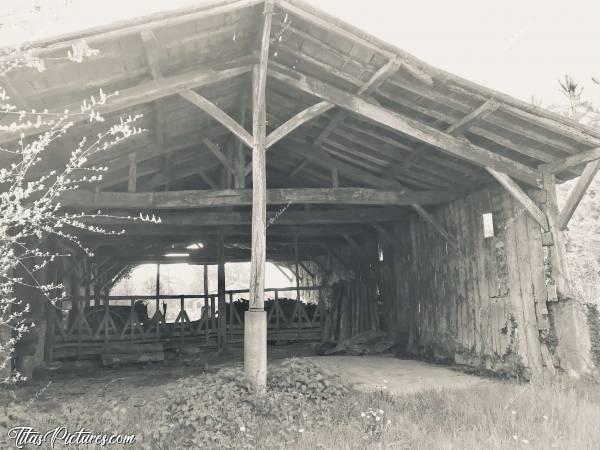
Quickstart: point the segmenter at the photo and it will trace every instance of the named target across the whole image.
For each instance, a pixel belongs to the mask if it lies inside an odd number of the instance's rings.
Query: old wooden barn
[[[589,371],[589,342],[573,341],[584,333],[571,294],[561,235],[600,164],[600,132],[445,72],[297,0],[238,0],[216,2],[35,43],[33,54],[45,60],[46,71],[21,68],[0,79],[19,108],[52,111],[77,110],[81,101],[100,91],[119,94],[98,107],[107,127],[124,116],[144,114],[137,124],[149,131],[96,155],[89,163],[106,165],[109,171],[96,189],[72,191],[61,198],[61,206],[76,211],[103,211],[114,216],[156,214],[161,224],[103,217],[95,220],[109,230],[127,230],[121,237],[90,233],[81,237],[96,253],[91,259],[76,250],[46,277],[64,282],[70,297],[62,302],[73,318],[70,323],[32,293],[33,319],[38,323],[37,344],[28,358],[37,364],[62,357],[68,349],[104,348],[124,342],[152,343],[161,341],[159,301],[149,329],[135,313],[135,299],[109,298],[110,287],[131,267],[143,263],[183,262],[219,266],[219,294],[187,293],[169,298],[182,308],[173,332],[181,341],[220,344],[244,338],[247,371],[258,386],[265,383],[267,329],[276,321],[291,320],[290,328],[313,329],[312,338],[337,341],[367,330],[380,329],[393,334],[401,354],[531,377],[554,373],[558,368],[575,372]],[[305,282],[295,288],[318,291],[318,307],[309,313],[298,307],[291,318],[281,317],[276,307],[265,313],[264,298],[277,298],[275,291],[265,291],[265,260],[291,265]],[[225,290],[224,263],[251,260],[250,309],[240,319],[236,313],[213,315],[234,297]],[[79,117],[69,141],[54,146],[40,167],[44,172],[62,166],[80,137],[103,131]],[[584,174],[562,211],[557,206],[555,184]],[[99,52],[77,64],[65,60],[64,54],[82,42]],[[109,306],[118,300],[132,305],[124,323],[116,325]],[[183,304],[192,297],[205,303],[201,319],[191,322]],[[0,136],[0,143],[8,145],[19,137],[8,131]],[[86,313],[93,306],[102,308],[94,324]],[[45,130],[43,126],[27,132],[25,138]]]

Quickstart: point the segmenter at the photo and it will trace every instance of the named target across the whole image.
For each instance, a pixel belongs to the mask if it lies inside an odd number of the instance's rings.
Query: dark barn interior
[[[439,70],[297,0],[218,2],[105,27],[36,44],[36,55],[49,58],[44,73],[26,67],[4,77],[14,101],[24,110],[78,110],[79,103],[100,91],[119,94],[96,106],[106,122],[90,126],[84,115],[76,117],[72,133],[49,151],[51,156],[38,165],[38,175],[62,166],[81,137],[101,132],[124,116],[144,115],[135,124],[147,131],[90,157],[89,164],[108,167],[101,183],[65,193],[59,201],[65,210],[101,212],[111,215],[84,219],[109,231],[125,230],[125,234],[82,233],[80,238],[95,253],[92,258],[58,238],[46,243],[73,252],[46,275],[65,283],[69,297],[62,302],[72,316],[69,322],[32,293],[33,319],[40,323],[37,343],[24,358],[30,364],[105,351],[126,342],[149,351],[161,340],[160,313],[143,321],[133,307],[137,298],[109,298],[110,288],[133,266],[144,263],[183,263],[220,266],[219,294],[185,293],[168,300],[183,303],[193,298],[203,302],[205,315],[192,323],[184,309],[169,342],[216,346],[243,340],[243,320],[236,312],[214,316],[239,293],[225,292],[224,263],[252,260],[257,230],[252,227],[258,194],[266,197],[266,260],[289,264],[311,282],[297,289],[317,292],[318,307],[308,312],[299,306],[283,318],[274,305],[269,311],[268,328],[280,320],[290,322],[281,336],[304,336],[308,340],[338,341],[368,330],[387,330],[395,339],[401,354],[529,377],[567,364],[555,342],[571,331],[552,326],[552,307],[568,297],[568,274],[561,251],[561,234],[579,200],[575,197],[567,210],[557,211],[554,183],[580,176],[586,163],[597,160],[600,134],[570,120]],[[80,41],[100,51],[79,64],[59,58]],[[115,301],[132,304],[119,327],[110,311]],[[127,219],[141,214],[160,217],[160,223]],[[15,141],[14,132],[0,134],[2,146]],[[99,307],[94,324],[86,312]],[[261,110],[266,118],[261,141]],[[43,127],[27,133],[32,139]],[[264,167],[252,155],[266,159]],[[204,248],[187,248],[200,241]]]

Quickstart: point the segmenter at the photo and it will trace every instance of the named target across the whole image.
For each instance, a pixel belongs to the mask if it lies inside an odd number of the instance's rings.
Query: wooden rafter
[[[345,240],[354,250],[360,254],[362,254],[363,249],[361,247],[351,236],[345,233],[342,233],[342,236]]]
[[[267,136],[266,148],[270,147],[291,132],[306,122],[328,111],[335,106],[328,102],[320,102],[303,110],[287,121]]]
[[[590,162],[600,159],[600,146],[577,154],[569,157],[553,161],[551,163],[540,165],[540,169],[545,172],[552,173],[556,173],[567,169],[573,167]]]
[[[243,65],[222,70],[213,70],[209,68],[203,70],[190,72],[185,74],[142,83],[133,87],[121,90],[118,96],[108,98],[104,104],[98,104],[95,109],[99,114],[104,115],[123,110],[140,104],[146,103],[190,89],[206,86],[239,76],[251,70],[251,66],[247,65],[247,61],[243,59]],[[34,127],[28,128],[22,131],[24,137],[35,135],[49,130],[51,126],[43,125],[38,128]],[[0,136],[0,143],[10,142],[19,138],[12,132],[2,132]],[[69,120],[75,124],[90,120],[86,114],[72,116]],[[65,109],[76,111],[80,109],[80,103],[60,107],[61,112]],[[233,67],[237,64],[232,62]]]
[[[540,225],[545,231],[549,231],[548,219],[544,213],[530,198],[521,188],[517,183],[516,183],[507,175],[490,168],[485,168],[507,191],[510,195],[518,201],[527,211]]]
[[[376,89],[388,78],[399,69],[401,63],[396,58],[392,58],[383,66],[357,91],[357,95],[362,96],[367,96]],[[319,134],[313,143],[313,146],[318,147],[322,144],[332,131],[337,127],[348,117],[349,113],[345,110],[341,110],[336,114],[331,119],[327,125]],[[290,176],[294,176],[311,162],[311,158],[304,161],[290,173]],[[335,105],[331,104],[332,108]],[[328,102],[321,102],[326,104]]]
[[[444,229],[437,221],[434,217],[423,208],[419,205],[413,205],[413,207],[418,214],[435,229],[435,231],[441,235],[452,247],[456,249],[458,248],[458,244],[455,237]]]
[[[393,236],[385,227],[380,224],[376,222],[373,222],[370,224],[388,244],[393,246],[397,243]]]
[[[169,180],[168,181],[162,172],[155,173],[153,177],[144,183],[143,188],[146,191],[153,191],[164,185],[169,181],[171,183],[175,183],[182,180],[194,177],[198,177],[204,181],[211,189],[219,189],[220,185],[214,181],[209,177],[207,172],[214,170],[220,167],[220,163],[213,165],[199,164],[194,160],[188,162],[184,162],[178,166],[174,166]]]
[[[160,65],[160,61],[159,46],[154,33],[150,28],[141,32],[141,36],[144,46],[147,63],[151,74],[154,80],[159,80],[163,78],[163,74]],[[154,104],[154,111],[155,115],[154,126],[154,132],[157,145],[164,146],[164,135],[163,131],[164,121],[164,115],[162,105],[159,99]]]
[[[368,171],[359,168],[335,158],[323,150],[306,144],[298,144],[299,148],[303,149],[305,154],[312,154],[312,160],[318,164],[328,168],[335,168],[346,177],[353,180],[383,189],[398,189],[405,193],[409,192],[415,193],[420,191],[411,191],[395,180],[387,179],[375,175]],[[448,233],[444,231],[442,226],[436,223],[434,218],[427,213],[417,202],[411,202],[410,205],[420,215],[427,218],[427,221],[433,224],[435,223],[434,228],[437,231],[454,246],[455,242],[454,238]]]
[[[367,97],[370,93],[374,91],[388,78],[392,75],[400,68],[401,64],[399,60],[395,58],[391,59],[383,66],[363,85],[359,89],[355,95]],[[313,144],[313,145],[320,146],[330,133],[348,117],[349,113],[345,110],[341,110],[333,117],[325,128],[318,135]]]
[[[452,135],[460,135],[475,123],[494,111],[498,106],[496,102],[489,100],[491,101],[487,101],[478,108],[465,116],[446,128],[445,132]],[[426,152],[429,147],[425,146],[421,146],[416,149],[403,161],[397,164],[392,165],[384,172],[389,176],[400,170],[407,170],[426,154]]]
[[[243,142],[251,148],[253,144],[253,139],[251,135],[234,119],[216,105],[201,95],[191,90],[189,90],[178,93],[184,98],[208,114],[228,129]]]
[[[523,164],[472,144],[464,139],[458,138],[374,104],[370,103],[355,95],[349,94],[335,87],[305,75],[290,76],[287,68],[279,66],[270,70],[270,74],[278,80],[303,91],[324,99],[364,117],[400,132],[413,138],[454,156],[471,162],[482,167],[490,167],[509,174],[532,186],[538,186],[540,176],[536,170]]]
[[[221,150],[219,146],[206,137],[203,141],[204,145],[220,160],[223,165],[231,174],[235,175],[235,170],[232,163],[225,153]]]
[[[563,208],[558,217],[558,226],[561,231],[566,229],[570,220],[588,188],[596,175],[600,169],[600,159],[588,163],[585,168],[581,176],[578,180],[576,185],[571,192]]]

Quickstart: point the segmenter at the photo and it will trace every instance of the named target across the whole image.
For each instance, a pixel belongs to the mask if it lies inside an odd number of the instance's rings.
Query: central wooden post
[[[252,243],[250,285],[250,304],[245,316],[244,364],[247,377],[257,390],[264,390],[266,386],[266,367],[267,363],[266,348],[266,336],[267,332],[266,313],[264,309],[264,294],[266,251],[266,157],[265,153],[266,133],[265,124],[266,116],[265,111],[264,92],[259,93],[260,77],[259,70],[256,66],[253,72],[253,89],[254,93],[253,114],[254,145],[252,153],[252,172],[253,192],[252,215]]]
[[[225,265],[224,242],[224,237],[222,233],[219,233],[217,243],[217,253],[218,275],[218,350],[224,350],[227,344],[226,340],[227,332],[226,328],[227,324],[226,317],[226,295],[225,290],[226,286],[225,279]]]
[[[261,43],[259,63],[253,70],[253,129],[252,174],[253,191],[252,208],[252,247],[250,281],[250,304],[244,320],[244,364],[246,376],[252,385],[260,392],[266,390],[267,366],[267,317],[264,308],[264,296],[266,249],[266,140],[266,83],[271,23],[273,8],[273,1],[266,0],[264,13],[265,17]]]

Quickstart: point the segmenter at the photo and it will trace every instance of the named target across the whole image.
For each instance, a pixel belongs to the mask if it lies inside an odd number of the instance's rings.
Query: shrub
[[[259,397],[248,383],[241,368],[222,369],[216,373],[183,380],[174,388],[166,394],[166,406],[162,414],[161,426],[153,432],[150,440],[146,444],[147,448],[156,448],[159,443],[163,445],[202,448],[253,448],[262,436],[277,435],[281,442],[289,443],[294,441],[303,433],[329,423],[335,402],[347,395],[349,391],[336,376],[328,373],[311,362],[298,359],[289,359],[277,366],[270,367],[267,392]]]

